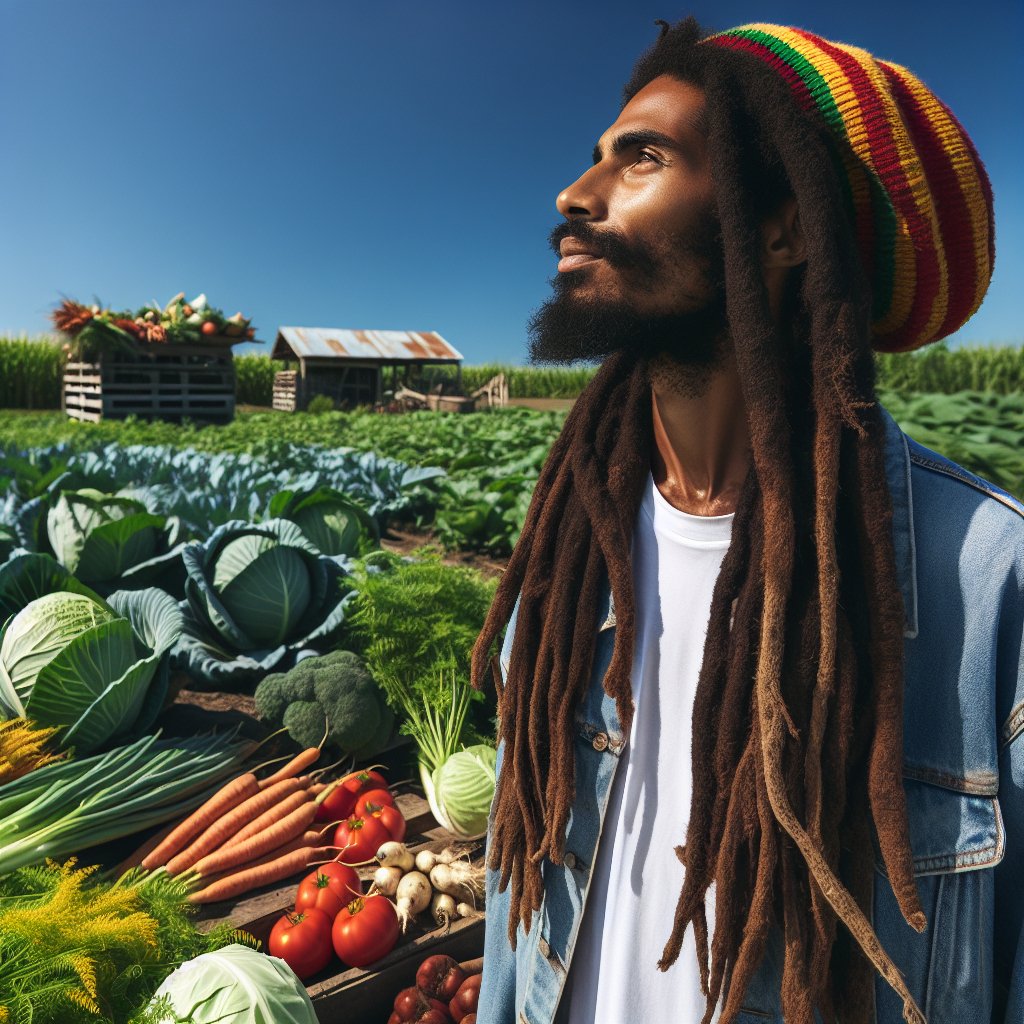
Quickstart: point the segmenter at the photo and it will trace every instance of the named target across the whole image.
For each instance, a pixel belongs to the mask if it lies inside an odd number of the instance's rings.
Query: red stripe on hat
[[[750,53],[769,65],[785,79],[796,95],[798,101],[805,110],[817,110],[817,105],[804,80],[795,69],[771,49],[763,44],[744,37],[727,35],[723,35],[707,40],[728,49]]]
[[[965,322],[973,307],[977,286],[977,249],[981,240],[975,237],[971,218],[961,182],[934,124],[900,75],[884,62],[878,64],[897,98],[907,126],[922,162],[931,191],[936,198],[936,209],[943,252],[946,256],[949,285],[947,313],[936,332],[935,338],[946,337]]]
[[[914,294],[907,320],[883,337],[886,347],[915,347],[920,343],[916,336],[927,322],[941,283],[938,255],[930,227],[917,208],[892,130],[885,112],[878,99],[876,88],[860,64],[853,56],[818,36],[800,29],[793,30],[828,54],[845,73],[860,105],[873,164],[897,210],[905,219],[917,260]]]
[[[989,272],[991,276],[995,258],[994,239],[995,235],[994,224],[994,199],[989,178],[979,155],[972,140],[951,110],[936,96],[937,101],[951,121],[962,135],[967,148],[974,162],[986,204],[988,224],[988,242]]]

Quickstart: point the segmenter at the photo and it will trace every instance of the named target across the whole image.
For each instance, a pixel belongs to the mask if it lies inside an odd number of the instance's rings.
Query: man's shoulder
[[[1016,575],[1024,574],[1024,503],[1012,493],[904,434],[910,463],[914,530],[921,542],[928,534],[937,539],[942,538],[959,564],[962,575],[969,567],[985,563],[991,565],[993,557]],[[937,548],[931,545],[932,555],[937,556]]]
[[[1005,517],[1006,523],[1017,529],[1024,529],[1024,502],[998,485],[974,473],[947,457],[926,447],[904,432],[915,482],[926,479],[923,474],[932,474],[930,482],[953,501],[959,499],[977,505],[976,495],[980,495],[994,503],[986,509],[993,515]],[[998,505],[1007,510],[1005,514],[999,511]]]

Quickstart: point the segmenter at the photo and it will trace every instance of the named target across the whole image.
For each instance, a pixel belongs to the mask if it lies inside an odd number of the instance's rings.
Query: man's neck
[[[698,395],[671,387],[671,378],[652,370],[652,405],[654,436],[652,467],[655,484],[671,505],[685,512],[705,516],[725,515],[735,511],[751,459],[745,407],[734,361],[730,359],[714,372]]]

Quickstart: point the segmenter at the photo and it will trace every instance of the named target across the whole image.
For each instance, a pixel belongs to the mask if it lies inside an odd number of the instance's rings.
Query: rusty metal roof
[[[338,329],[331,328],[280,327],[271,354],[274,359],[349,359],[384,363],[405,362],[459,362],[464,357],[436,332]]]

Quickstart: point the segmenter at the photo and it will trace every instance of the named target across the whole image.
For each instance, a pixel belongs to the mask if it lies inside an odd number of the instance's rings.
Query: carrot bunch
[[[303,773],[319,760],[320,748],[313,747],[303,751],[266,779],[258,780],[254,772],[246,772],[224,786],[196,811],[172,829],[156,835],[130,858],[127,864],[137,864],[146,870],[164,869],[169,875],[185,877],[194,888],[188,899],[194,903],[208,903],[237,897],[251,890],[292,876],[322,857],[325,834],[313,828],[320,793],[327,788]]]

